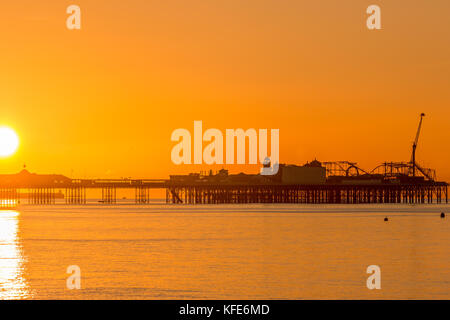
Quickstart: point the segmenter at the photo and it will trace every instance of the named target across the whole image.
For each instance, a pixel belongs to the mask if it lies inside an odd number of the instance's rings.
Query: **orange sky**
[[[436,168],[440,179],[450,180],[450,149],[446,146],[450,140],[450,2],[446,0],[423,1],[403,0],[390,1],[284,0],[173,1],[103,0],[46,1],[16,0],[0,3],[0,125],[8,125],[17,131],[21,140],[20,149],[12,158],[0,159],[0,173],[19,171],[25,162],[30,171],[45,173],[53,172],[78,177],[142,177],[165,178],[171,173],[205,169],[198,166],[176,166],[171,163],[170,152],[175,143],[170,141],[171,132],[179,127],[193,131],[193,120],[202,120],[204,128],[257,128],[280,129],[280,162],[303,163],[314,158],[324,161],[353,160],[368,170],[385,160],[408,161],[420,111],[427,113],[417,152],[418,162]],[[366,9],[369,4],[380,4],[383,31],[368,31],[365,24]],[[66,30],[66,7],[74,2],[82,9],[82,31]],[[243,169],[229,166],[230,171]]]

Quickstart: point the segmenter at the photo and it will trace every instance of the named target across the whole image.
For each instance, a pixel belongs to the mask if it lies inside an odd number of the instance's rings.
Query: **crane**
[[[412,169],[412,173],[413,177],[415,177],[416,167],[417,166],[416,164],[415,155],[419,137],[423,120],[423,117],[426,115],[423,113],[420,114],[420,119],[416,135],[415,139],[412,146],[412,154],[411,159]]]

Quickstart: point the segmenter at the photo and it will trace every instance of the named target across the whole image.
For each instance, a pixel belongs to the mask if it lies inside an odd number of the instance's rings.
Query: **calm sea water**
[[[450,213],[450,206],[442,205],[411,206],[407,205],[314,205],[257,205],[197,206],[153,205],[143,206],[125,205],[110,207],[101,205],[75,206],[22,206],[16,211],[0,211],[0,298],[5,299],[351,299],[355,298],[370,299],[450,299],[450,214],[444,220],[439,217],[441,211]],[[377,264],[381,269],[381,290],[369,290],[366,286],[366,267]],[[67,269],[72,264],[81,268],[81,290],[66,289]],[[383,221],[385,216],[390,217],[388,222]]]

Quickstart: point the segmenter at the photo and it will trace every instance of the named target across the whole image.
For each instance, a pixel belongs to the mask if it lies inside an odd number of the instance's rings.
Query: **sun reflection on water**
[[[23,273],[24,259],[18,239],[18,222],[19,212],[8,210],[0,210],[0,299],[22,299],[29,298],[30,294]]]

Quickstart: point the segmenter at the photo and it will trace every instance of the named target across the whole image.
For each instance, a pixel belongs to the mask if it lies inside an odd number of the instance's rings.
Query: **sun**
[[[2,158],[7,157],[13,155],[16,151],[19,145],[19,140],[18,136],[14,130],[8,127],[0,126],[0,157]]]

